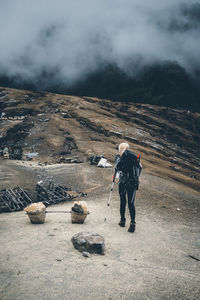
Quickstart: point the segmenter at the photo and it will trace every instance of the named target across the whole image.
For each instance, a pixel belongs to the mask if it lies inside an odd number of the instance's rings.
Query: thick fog
[[[193,1],[169,0],[165,1],[155,0],[50,0],[0,0],[0,75],[15,77],[34,82],[42,74],[52,74],[52,78],[70,85],[83,78],[87,75],[109,64],[114,64],[133,76],[144,66],[167,61],[176,61],[194,75],[200,67],[199,51],[200,47],[200,1]]]

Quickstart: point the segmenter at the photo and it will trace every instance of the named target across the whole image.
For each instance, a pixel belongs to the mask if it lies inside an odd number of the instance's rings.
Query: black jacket
[[[139,185],[139,177],[142,167],[142,166],[138,160],[136,155],[132,152],[128,150],[125,150],[122,155],[123,156],[118,155],[116,156],[115,161],[115,171],[117,172],[119,171],[120,172],[119,183],[122,183],[127,184],[131,181],[135,183],[133,184]],[[138,171],[139,172],[137,177],[136,175],[136,167]]]

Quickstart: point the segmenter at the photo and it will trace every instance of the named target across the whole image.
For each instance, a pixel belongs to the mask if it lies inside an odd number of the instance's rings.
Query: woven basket
[[[77,213],[73,211],[71,211],[71,221],[74,225],[74,223],[81,224],[83,224],[86,218],[87,214],[81,213]]]
[[[34,224],[43,224],[45,222],[45,218],[46,214],[45,210],[44,210],[40,212],[37,212],[27,213],[31,223]]]

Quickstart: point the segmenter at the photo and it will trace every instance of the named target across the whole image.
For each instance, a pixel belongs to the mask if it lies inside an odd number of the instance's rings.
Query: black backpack
[[[126,174],[129,174],[129,180],[133,180],[136,189],[140,188],[139,187],[139,178],[141,169],[140,162],[140,154],[137,156],[130,151],[129,150],[125,150],[121,158],[122,166],[122,172]]]

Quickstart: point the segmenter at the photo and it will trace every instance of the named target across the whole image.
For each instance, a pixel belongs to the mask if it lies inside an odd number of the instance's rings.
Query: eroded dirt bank
[[[87,218],[85,224],[79,225],[71,224],[70,216],[65,214],[47,214],[45,225],[32,225],[23,212],[0,214],[1,252],[0,260],[1,270],[0,274],[1,280],[0,295],[1,299],[76,299],[198,299],[200,291],[200,262],[191,257],[199,258],[199,239],[200,235],[199,226],[199,215],[200,211],[199,200],[199,193],[179,183],[154,176],[144,171],[141,178],[141,185],[136,197],[137,223],[136,233],[132,234],[128,233],[129,218],[127,213],[127,224],[125,228],[120,228],[117,224],[119,220],[119,201],[116,185],[114,191],[111,209],[106,208],[106,201],[109,193],[112,169],[99,169],[86,163],[80,164],[64,164],[52,166],[36,166],[30,162],[25,163],[6,160],[1,160],[0,167],[1,174],[6,171],[6,176],[1,178],[1,185],[7,184],[2,179],[7,177],[10,184],[16,183],[24,187],[32,186],[37,175],[52,176],[61,183],[70,185],[75,189],[87,189],[88,195],[85,199],[91,213]],[[94,231],[105,236],[106,251],[104,256],[93,255],[88,259],[72,247],[71,237],[76,233],[81,231]],[[69,202],[47,208],[49,210],[69,210],[73,204]],[[34,189],[30,188],[32,192],[34,197]],[[106,215],[107,221],[103,222]]]

